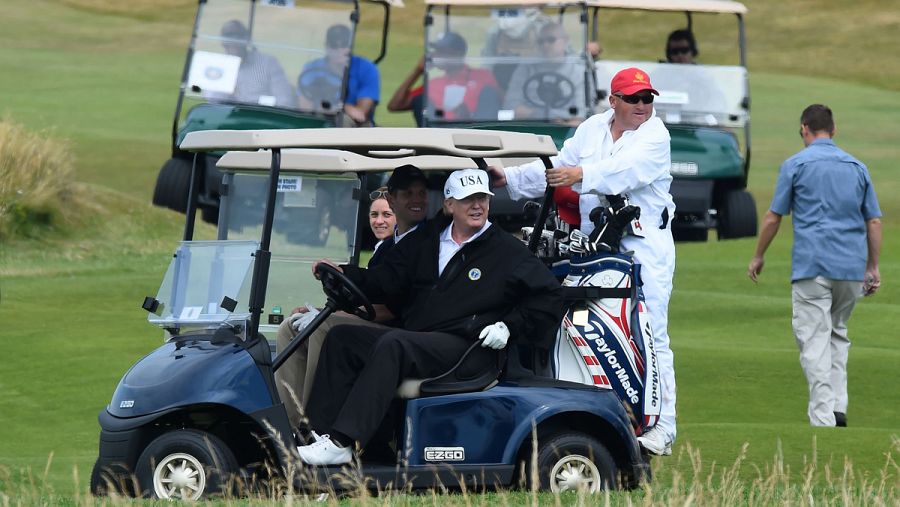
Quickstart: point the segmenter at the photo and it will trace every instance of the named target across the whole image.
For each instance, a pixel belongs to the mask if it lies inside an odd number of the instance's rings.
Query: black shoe
[[[835,419],[836,423],[835,426],[838,427],[847,427],[847,421],[846,414],[841,412],[834,412]]]

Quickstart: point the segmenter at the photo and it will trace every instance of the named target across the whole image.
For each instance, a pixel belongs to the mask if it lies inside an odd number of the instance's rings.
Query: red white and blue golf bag
[[[582,294],[566,312],[553,355],[553,369],[557,378],[613,390],[630,408],[638,435],[655,425],[660,413],[660,394],[659,376],[648,311],[640,287],[640,266],[635,264],[628,254],[598,253],[570,259],[570,273],[563,282],[564,287],[579,288]],[[570,294],[579,292],[568,290]]]
[[[619,243],[629,224],[639,216],[639,208],[625,206],[620,200],[618,204],[601,210],[590,218],[598,225],[589,238],[578,231],[572,231],[568,247],[570,271],[563,282],[570,305],[563,320],[552,358],[553,371],[558,379],[582,383],[613,390],[630,410],[636,434],[640,435],[656,424],[660,413],[661,391],[659,374],[648,310],[641,290],[640,265],[635,263],[630,253],[620,253]]]

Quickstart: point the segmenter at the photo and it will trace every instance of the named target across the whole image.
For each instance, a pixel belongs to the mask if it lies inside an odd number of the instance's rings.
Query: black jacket
[[[549,342],[554,336],[563,312],[562,292],[559,283],[546,267],[519,240],[492,224],[480,237],[465,245],[454,255],[439,278],[438,269],[440,234],[449,223],[445,220],[434,220],[416,230],[407,238],[387,251],[380,264],[370,269],[363,269],[353,266],[343,266],[345,274],[359,286],[373,302],[384,303],[400,310],[401,327],[413,331],[442,331],[476,339],[485,326],[502,320],[508,327],[513,341]]]

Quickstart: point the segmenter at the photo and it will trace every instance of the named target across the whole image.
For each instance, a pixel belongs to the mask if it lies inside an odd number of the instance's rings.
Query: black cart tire
[[[152,201],[154,205],[168,208],[182,213],[186,212],[188,195],[190,186],[192,163],[188,160],[177,158],[170,158],[162,167],[159,172],[154,190]]]
[[[683,229],[673,229],[673,239],[677,242],[706,242],[708,239],[709,229],[703,228],[687,228]]]
[[[106,496],[110,494],[114,494],[126,496],[133,496],[135,483],[133,475],[128,472],[124,467],[117,465],[104,466],[98,458],[93,468],[90,479],[90,492],[95,496]]]
[[[148,445],[140,456],[136,469],[136,476],[142,495],[150,498],[169,499],[196,500],[229,493],[232,478],[237,471],[237,462],[232,452],[221,439],[211,434],[198,430],[187,429],[169,432],[157,438]]]
[[[718,233],[719,239],[732,239],[757,236],[757,215],[755,201],[753,197],[749,192],[742,190],[729,191],[725,196],[719,215]]]
[[[616,463],[609,451],[596,439],[586,434],[578,432],[567,432],[552,436],[547,441],[540,443],[537,455],[537,471],[541,490],[558,493],[573,490],[581,490],[592,493],[618,488]]]

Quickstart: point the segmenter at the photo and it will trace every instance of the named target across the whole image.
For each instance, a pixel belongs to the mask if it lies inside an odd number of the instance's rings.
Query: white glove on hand
[[[493,349],[498,350],[506,347],[510,333],[504,322],[500,321],[485,327],[480,333],[479,338],[483,340],[482,347],[492,348]]]
[[[291,315],[289,319],[290,321],[290,325],[294,330],[295,334],[301,331],[313,321],[320,311],[310,305],[306,305],[308,312],[299,312]]]

